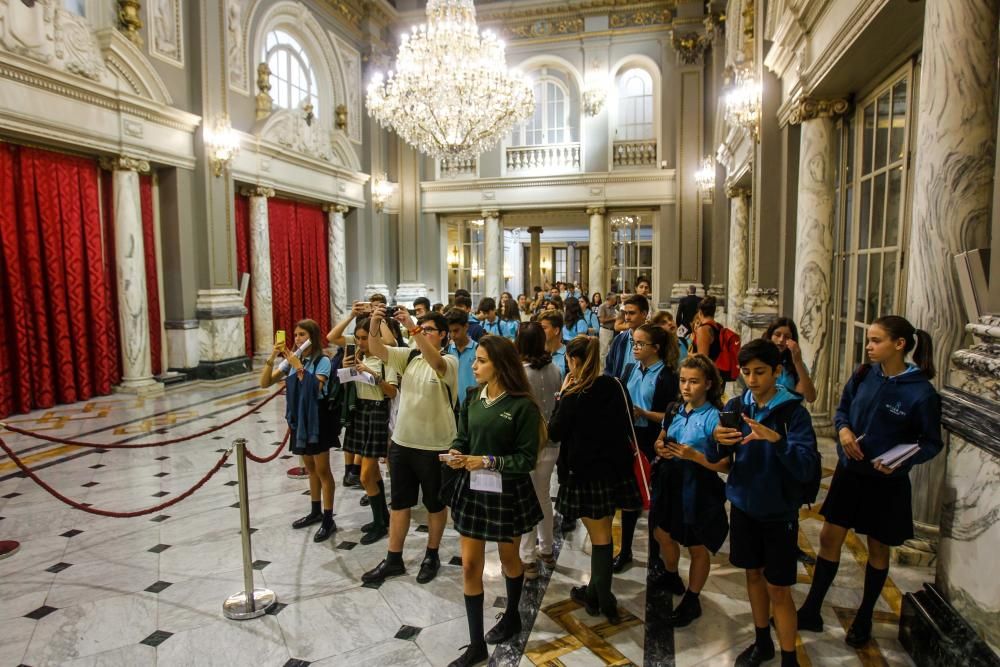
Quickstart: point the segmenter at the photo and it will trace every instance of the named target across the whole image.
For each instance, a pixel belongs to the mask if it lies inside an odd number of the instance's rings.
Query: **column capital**
[[[499,209],[482,209],[481,214],[484,219],[489,218],[500,218],[500,213]]]
[[[344,214],[346,214],[350,209],[348,205],[337,203],[326,203],[328,204],[323,204],[322,208],[324,212],[334,212]]]
[[[725,191],[726,196],[731,199],[738,198],[742,198],[751,196],[751,189],[746,187],[727,187]]]
[[[532,226],[527,228],[528,233],[531,234],[540,234],[544,231],[542,227],[538,226]]]
[[[247,187],[240,189],[240,195],[247,197],[263,197],[267,198],[274,197],[275,193],[274,189],[266,186],[256,185],[258,186]]]
[[[675,30],[672,37],[672,45],[682,65],[702,65],[705,51],[711,46],[711,38],[696,32],[679,33]]]
[[[796,125],[802,122],[819,118],[832,118],[842,115],[848,111],[849,103],[845,98],[827,99],[816,99],[804,97],[797,100],[792,106],[788,118],[788,124]]]
[[[591,206],[586,209],[586,213],[588,216],[599,215],[606,215],[606,208],[603,206]]]
[[[109,171],[136,171],[142,173],[148,173],[150,170],[150,166],[147,160],[124,155],[120,155],[112,157],[101,157],[99,161],[100,168]]]

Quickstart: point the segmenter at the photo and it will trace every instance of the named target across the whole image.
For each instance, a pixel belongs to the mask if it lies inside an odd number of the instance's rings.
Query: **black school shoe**
[[[390,577],[404,575],[406,574],[406,569],[404,564],[392,565],[388,564],[386,560],[382,560],[376,567],[362,575],[362,581],[365,583],[380,583]]]
[[[756,667],[767,661],[774,659],[775,655],[775,650],[773,644],[769,644],[762,647],[755,642],[742,652],[737,658],[735,662],[735,667]]]
[[[352,472],[345,472],[342,482],[343,487],[361,487],[360,476]]]
[[[620,552],[618,556],[614,558],[612,567],[613,573],[621,573],[632,565],[633,561],[633,557],[631,552]]]
[[[317,543],[327,540],[333,533],[337,531],[337,527],[334,521],[331,520],[328,525],[322,525],[313,537],[313,541]]]
[[[384,528],[373,528],[372,530],[366,531],[359,541],[360,545],[367,545],[372,544],[384,538],[388,535],[388,529],[383,527]]]
[[[321,513],[312,513],[311,513],[293,522],[291,527],[294,529],[300,529],[322,522],[323,516]]]
[[[869,618],[868,620],[855,618],[845,638],[845,642],[852,647],[857,649],[863,647],[871,640],[872,622]]]
[[[487,644],[497,644],[502,643],[520,634],[522,627],[519,611],[510,615],[510,620],[508,620],[508,614],[504,613],[497,614],[499,621],[485,636],[485,640]]]
[[[570,595],[571,599],[585,608],[586,613],[590,616],[595,617],[599,615],[600,611],[597,603],[590,600],[587,593],[588,589],[587,585],[571,587]]]
[[[485,664],[489,657],[488,649],[485,643],[472,645],[462,647],[466,649],[462,656],[449,663],[448,667],[471,667],[478,665]]]
[[[424,584],[428,583],[436,577],[440,567],[440,558],[433,556],[425,556],[422,562],[416,579],[417,583]]]
[[[666,623],[673,628],[680,628],[685,627],[701,616],[702,612],[699,598],[685,598],[677,608],[666,617]]]
[[[797,610],[797,629],[800,631],[823,632],[824,627],[824,623],[820,614],[811,612],[804,608]]]
[[[360,506],[364,507],[369,506],[371,501],[369,496],[366,494],[361,497],[361,498],[359,502]]]

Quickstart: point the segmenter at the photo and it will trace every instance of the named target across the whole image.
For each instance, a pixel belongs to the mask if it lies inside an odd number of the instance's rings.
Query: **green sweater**
[[[490,455],[497,457],[497,470],[509,474],[528,474],[535,468],[539,446],[539,411],[530,398],[505,396],[488,408],[478,395],[463,404],[458,425],[458,436],[451,447],[465,454],[481,456]]]

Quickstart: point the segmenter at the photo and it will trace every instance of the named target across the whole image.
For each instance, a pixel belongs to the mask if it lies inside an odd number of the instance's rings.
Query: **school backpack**
[[[739,365],[738,358],[741,347],[741,338],[736,332],[726,327],[719,325],[712,327],[719,342],[719,355],[714,361],[723,381],[735,381],[739,376]]]

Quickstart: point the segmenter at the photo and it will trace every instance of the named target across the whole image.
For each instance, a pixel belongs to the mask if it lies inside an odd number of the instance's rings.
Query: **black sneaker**
[[[449,663],[448,667],[471,667],[478,665],[485,664],[489,657],[488,649],[485,643],[472,645],[461,647],[466,649],[462,656]]]
[[[702,615],[702,611],[699,598],[685,598],[677,608],[666,617],[666,623],[673,628],[680,628],[685,627]]]
[[[824,628],[824,623],[820,614],[803,608],[797,611],[797,629],[800,631],[819,632],[823,632]]]
[[[334,521],[330,520],[329,524],[323,524],[315,534],[312,540],[317,543],[324,541],[330,537],[333,533],[337,531],[337,527]]]
[[[860,648],[864,646],[871,640],[872,622],[870,619],[865,619],[855,618],[845,638],[845,642],[854,648]]]
[[[372,530],[366,531],[364,535],[360,538],[359,543],[362,545],[367,545],[372,544],[384,538],[388,535],[388,529],[384,527],[379,528],[373,528]]]
[[[509,622],[507,613],[501,613],[497,615],[499,621],[485,636],[485,640],[487,644],[497,644],[502,643],[520,634],[522,627],[519,611],[516,614],[512,614]]]
[[[346,472],[343,479],[343,486],[348,487],[361,487],[360,479],[359,475],[352,472]]]
[[[406,569],[404,564],[400,563],[395,565],[390,565],[386,560],[382,560],[376,567],[362,575],[362,581],[365,583],[379,583],[390,577],[404,575],[406,574]]]
[[[773,644],[769,644],[761,646],[755,642],[740,653],[735,662],[735,667],[757,667],[767,661],[772,660],[775,656],[775,650]]]
[[[620,552],[619,555],[614,558],[612,568],[614,573],[620,573],[629,568],[633,562],[633,557],[631,552]]]
[[[365,493],[361,498],[359,502],[360,506],[366,507],[369,506],[371,501],[369,496]]]
[[[322,522],[323,516],[321,513],[311,513],[293,522],[291,527],[294,529],[300,529]]]
[[[433,580],[436,576],[440,567],[440,561],[438,557],[434,556],[425,556],[422,562],[416,579],[417,583],[424,584],[428,583]]]
[[[599,615],[600,611],[596,601],[591,601],[588,595],[588,585],[572,587],[569,595],[573,601],[584,607],[587,614],[595,617]]]

